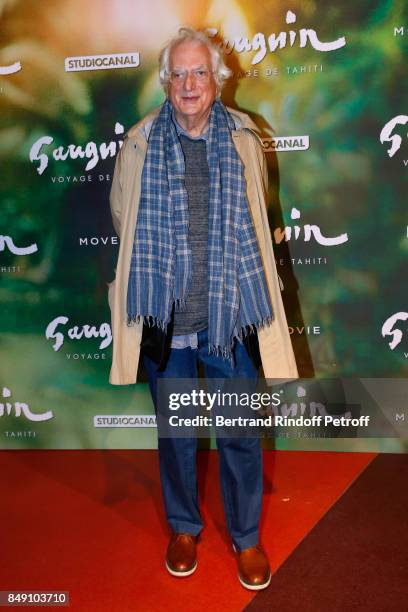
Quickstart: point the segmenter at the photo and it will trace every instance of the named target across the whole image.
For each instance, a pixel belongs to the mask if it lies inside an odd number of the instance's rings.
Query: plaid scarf
[[[242,341],[243,336],[271,322],[273,313],[255,232],[249,210],[243,164],[232,141],[231,132],[236,126],[221,100],[216,99],[213,104],[209,120],[209,131],[207,145],[207,158],[209,170],[208,300],[208,324],[209,352],[233,361],[232,352],[234,337]],[[142,174],[140,201],[130,267],[127,300],[128,326],[143,319],[146,324],[158,326],[165,331],[170,320],[173,302],[177,311],[184,311],[192,280],[192,256],[188,236],[188,197],[184,183],[185,167],[184,156],[171,114],[173,106],[167,98],[152,126]]]

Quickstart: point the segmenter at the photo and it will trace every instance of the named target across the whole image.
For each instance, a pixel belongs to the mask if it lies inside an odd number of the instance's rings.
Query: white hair
[[[186,41],[191,41],[196,43],[205,45],[208,49],[210,53],[213,73],[217,91],[217,96],[219,95],[226,80],[231,76],[232,72],[224,63],[223,56],[221,49],[212,42],[210,40],[204,32],[188,27],[181,27],[178,31],[177,35],[170,39],[160,52],[159,57],[159,73],[160,81],[167,95],[170,73],[170,68],[169,63],[171,50],[177,45]]]

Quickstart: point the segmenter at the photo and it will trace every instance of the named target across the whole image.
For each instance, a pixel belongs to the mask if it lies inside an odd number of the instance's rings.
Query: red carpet
[[[244,612],[263,612],[268,609],[282,612],[293,612],[299,609],[299,601],[303,612],[407,612],[408,544],[408,455],[380,453],[370,464],[304,539],[274,575],[269,588],[258,593],[246,608]]]
[[[205,529],[199,548],[199,568],[190,579],[173,579],[164,569],[163,560],[168,534],[161,504],[156,451],[0,451],[0,470],[3,496],[0,512],[2,528],[2,568],[0,578],[0,590],[62,590],[70,592],[71,610],[122,612],[139,610],[148,611],[175,610],[182,606],[189,611],[217,611],[242,610],[255,595],[241,587],[236,578],[236,567],[224,525],[218,477],[218,460],[216,451],[199,451],[200,488]],[[275,571],[313,527],[376,455],[372,453],[351,453],[268,451],[264,453],[265,492],[262,526],[262,541]]]

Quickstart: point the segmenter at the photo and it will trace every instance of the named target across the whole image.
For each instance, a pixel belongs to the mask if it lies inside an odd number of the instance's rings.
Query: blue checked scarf
[[[243,335],[270,323],[273,318],[273,313],[255,232],[249,210],[243,166],[232,140],[231,131],[236,128],[232,118],[221,101],[217,99],[213,104],[209,120],[209,131],[207,145],[207,158],[209,170],[208,286],[209,290],[208,319],[209,352],[231,360],[234,337],[242,341]],[[172,117],[172,103],[167,99],[152,126],[142,176],[140,201],[131,260],[127,299],[128,325],[140,321],[141,316],[147,325],[156,325],[165,331],[170,320],[173,302],[177,311],[185,310],[192,279],[192,256],[188,238],[188,197],[184,183],[185,167],[184,156]]]

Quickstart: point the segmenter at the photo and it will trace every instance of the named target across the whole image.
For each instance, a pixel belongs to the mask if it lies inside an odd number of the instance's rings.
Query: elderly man
[[[116,162],[110,200],[114,226],[121,240],[115,280],[109,286],[109,301],[112,313],[113,357],[110,379],[111,384],[136,383],[140,353],[143,358],[155,407],[157,412],[157,381],[161,378],[196,378],[198,362],[203,364],[207,378],[256,378],[260,364],[267,378],[297,378],[297,371],[280,294],[265,203],[267,174],[262,145],[256,126],[247,115],[225,107],[219,97],[223,83],[230,75],[219,50],[203,33],[182,27],[160,54],[160,78],[166,93],[166,100],[162,105],[129,130]],[[268,559],[258,539],[262,496],[262,459],[260,438],[216,438],[220,457],[220,474],[226,520],[238,564],[238,577],[244,587],[254,590],[266,588],[272,579]],[[164,564],[171,575],[181,577],[191,575],[197,569],[197,540],[203,527],[198,504],[196,472],[196,438],[158,438],[161,484],[167,519],[172,531]]]

